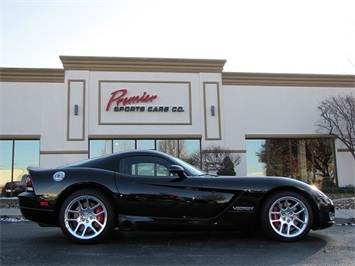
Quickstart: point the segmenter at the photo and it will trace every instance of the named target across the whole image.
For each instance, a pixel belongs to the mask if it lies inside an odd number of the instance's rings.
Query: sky
[[[280,0],[123,0],[99,0],[93,1],[85,0],[0,0],[0,67],[63,68],[59,55],[85,56],[132,57],[226,59],[225,72],[347,74],[355,74],[355,0],[300,0],[296,1]]]

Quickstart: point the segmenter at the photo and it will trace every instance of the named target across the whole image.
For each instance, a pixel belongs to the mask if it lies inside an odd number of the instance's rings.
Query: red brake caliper
[[[274,213],[271,215],[272,220],[276,220],[280,218],[278,214]],[[277,228],[279,228],[280,224],[280,222],[275,222],[277,221],[273,222],[273,225]],[[273,212],[277,212],[278,210],[275,206],[273,209]]]
[[[104,221],[104,214],[101,214],[96,217],[96,218],[98,222],[102,224]],[[101,212],[102,212],[103,208],[101,207],[99,207],[95,209],[95,214],[97,214]],[[95,223],[95,227],[98,228],[100,227],[100,225]]]

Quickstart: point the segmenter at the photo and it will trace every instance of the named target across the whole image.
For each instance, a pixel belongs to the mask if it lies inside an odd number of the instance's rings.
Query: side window
[[[164,159],[156,157],[148,156],[134,156],[128,157],[123,159],[121,163],[121,172],[125,174],[141,176],[170,176],[169,169],[171,164]]]

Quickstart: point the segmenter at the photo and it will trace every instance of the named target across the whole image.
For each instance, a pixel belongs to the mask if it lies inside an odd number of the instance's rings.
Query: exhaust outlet
[[[128,220],[124,220],[126,221],[121,222],[121,224],[119,228],[126,231],[132,230],[135,226],[136,225],[132,222]]]

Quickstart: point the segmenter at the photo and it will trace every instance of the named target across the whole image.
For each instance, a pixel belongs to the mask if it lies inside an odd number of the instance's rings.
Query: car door
[[[214,201],[212,191],[205,191],[198,180],[194,177],[190,177],[182,178],[169,172],[169,168],[173,163],[165,158],[154,156],[143,155],[131,156],[121,159],[120,172],[116,174],[116,181],[120,195],[126,210],[126,214],[130,215],[150,217],[181,218],[207,218],[213,215]]]

